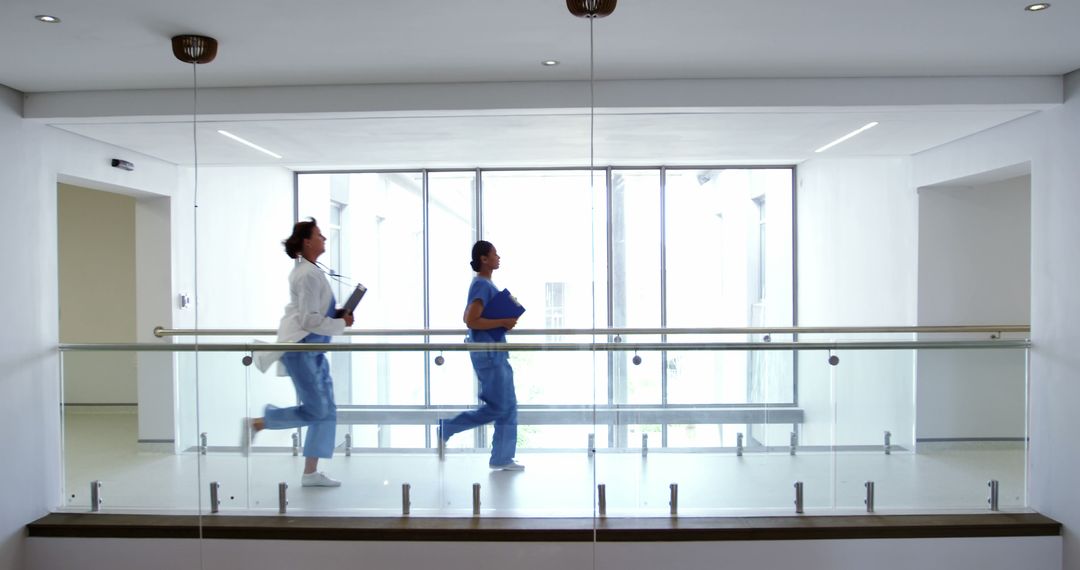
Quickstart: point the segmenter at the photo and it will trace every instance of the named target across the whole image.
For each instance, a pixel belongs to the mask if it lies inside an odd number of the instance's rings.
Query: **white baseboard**
[[[137,448],[138,452],[153,453],[175,453],[175,441],[171,440],[139,440],[137,443]]]
[[[134,403],[64,403],[63,408],[65,414],[92,415],[136,415],[138,411],[138,405]]]

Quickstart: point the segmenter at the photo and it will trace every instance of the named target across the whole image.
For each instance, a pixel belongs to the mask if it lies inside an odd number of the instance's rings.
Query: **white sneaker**
[[[341,486],[341,482],[328,477],[324,472],[312,472],[314,473],[303,474],[301,481],[302,487],[337,487]]]
[[[250,455],[253,440],[255,432],[252,423],[252,418],[248,417],[242,418],[242,423],[240,445],[242,456],[246,457]]]
[[[511,462],[501,465],[489,465],[491,469],[495,470],[510,471],[524,471],[526,466],[513,460],[509,461]]]

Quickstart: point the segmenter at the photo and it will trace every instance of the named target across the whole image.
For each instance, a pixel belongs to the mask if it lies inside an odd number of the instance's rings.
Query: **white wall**
[[[153,331],[156,326],[172,327],[174,313],[177,309],[172,262],[172,201],[170,197],[141,196],[136,203],[136,341],[141,342],[166,342],[154,336]],[[163,352],[142,352],[137,355],[138,377],[138,438],[143,449],[173,450],[175,444],[175,355]]]
[[[537,543],[358,542],[207,540],[200,545],[196,540],[31,538],[29,570],[66,570],[76,564],[84,570],[112,570],[145,567],[147,560],[154,560],[156,570],[258,568],[269,570],[310,567],[315,560],[319,569],[329,570],[361,568],[467,570],[510,568],[528,570],[559,568],[566,570],[652,570],[671,567],[683,570],[827,570],[912,570],[930,568],[978,568],[982,570],[1059,570],[1061,566],[1061,537],[1010,537],[937,539],[682,542],[674,543]]]
[[[913,324],[915,320],[915,279],[917,200],[911,188],[909,159],[902,157],[885,158],[813,159],[799,166],[797,187],[799,278],[798,286],[799,320],[801,326],[850,326],[890,324]]]
[[[935,186],[919,188],[919,280],[918,319],[920,325],[967,324],[1027,324],[1030,317],[1030,175],[971,186]]]
[[[1030,176],[971,186],[938,186],[919,188],[919,284],[918,325],[981,324],[1027,324],[1030,320]],[[933,351],[920,351],[918,358],[917,409],[917,436],[920,441],[961,439],[1022,438],[1026,432],[1026,358],[1023,350]]]
[[[860,159],[816,159],[799,166],[797,187],[798,279],[798,324],[802,326],[842,326],[909,325],[915,321],[916,196],[910,185],[910,164],[908,158],[868,158]],[[892,432],[894,445],[913,445],[913,358],[910,351],[839,351],[840,365],[831,368],[824,352],[799,352],[799,402],[806,414],[801,444],[882,444],[884,430]],[[823,336],[803,335],[800,340],[824,340]],[[833,429],[835,397],[835,434]]]
[[[174,270],[178,276],[178,291],[191,295],[198,313],[198,328],[251,328],[276,329],[288,299],[287,277],[294,264],[285,254],[280,242],[290,234],[293,221],[293,176],[290,171],[275,167],[232,168],[228,167],[200,167],[198,175],[198,271],[195,264],[195,179],[193,169],[184,168],[173,203]],[[270,374],[260,374],[256,368],[241,366],[242,353],[187,353],[178,358],[178,446],[181,450],[195,445],[201,432],[207,432],[209,445],[238,446],[240,417],[260,414],[264,404],[293,405],[296,399],[290,382]],[[195,309],[178,311],[178,328],[196,328]],[[202,337],[200,342],[250,342],[249,337]],[[260,445],[279,435],[287,444],[289,433],[260,435]],[[199,389],[196,407],[196,378]]]
[[[1078,415],[1075,406],[1080,400],[1080,385],[1077,381],[1077,372],[1080,368],[1080,327],[1076,327],[1076,316],[1080,314],[1080,295],[1076,286],[1080,281],[1080,261],[1076,254],[1076,244],[1080,242],[1080,193],[1076,190],[1080,175],[1080,73],[1074,72],[1068,78],[1066,91],[1067,105],[1042,115],[1043,136],[1033,142],[1041,152],[1033,162],[1032,215],[1032,338],[1034,346],[1031,354],[1030,419],[1031,449],[1029,490],[1033,507],[1065,524],[1065,568],[1080,567],[1080,541],[1076,538],[1080,524],[1080,493],[1076,492],[1075,484],[1080,478],[1080,444],[1076,437]]]
[[[200,327],[243,327],[276,329],[288,298],[287,277],[294,263],[285,254],[281,242],[290,234],[293,222],[293,173],[287,169],[276,167],[200,167],[198,177],[198,306]],[[191,212],[191,169],[185,169],[177,202],[186,215]],[[192,225],[182,224],[173,235],[178,241],[189,243]],[[189,291],[194,292],[193,274],[186,258],[179,261],[186,270],[183,278]]]
[[[58,321],[56,185],[59,180],[98,189],[125,188],[146,193],[169,194],[175,182],[175,166],[21,119],[21,94],[0,86],[0,209],[9,213],[5,221],[7,235],[19,237],[18,264],[9,259],[12,268],[0,283],[0,297],[5,298],[5,325],[0,344],[0,433],[13,435],[2,439],[2,455],[18,461],[0,475],[0,568],[21,568],[23,564],[23,525],[62,503],[61,486],[58,344]],[[125,172],[109,167],[110,157],[129,159],[137,164],[136,172]]]
[[[66,184],[58,184],[59,287],[60,341],[66,343],[107,342],[128,343],[136,341],[136,274],[135,243],[136,203],[134,197],[82,188]],[[64,405],[99,403],[135,405],[137,397],[136,386],[137,382],[136,359],[134,353],[67,353],[65,357],[63,395]]]
[[[1074,72],[1066,77],[1066,103],[1061,106],[914,156],[913,176],[916,187],[930,185],[1031,161],[1031,305],[1030,420],[1029,494],[1032,507],[1064,524],[1064,568],[1080,566],[1080,540],[1076,537],[1080,522],[1080,494],[1075,492],[1075,483],[1080,477],[1080,443],[1075,436],[1078,427],[1076,405],[1080,400],[1080,387],[1076,375],[1080,367],[1080,329],[1076,325],[1076,315],[1080,314],[1080,297],[1076,285],[1080,280],[1080,263],[1075,252],[1080,239],[1080,192],[1075,191],[1080,172],[1080,73]]]
[[[0,433],[8,434],[0,445],[3,457],[18,461],[0,472],[0,568],[14,569],[23,567],[24,554],[23,525],[47,512],[48,508],[59,503],[59,396],[55,347],[57,341],[55,245],[55,179],[49,185],[43,183],[43,128],[21,121],[21,95],[0,85],[0,210],[5,211],[5,235],[22,238],[17,267],[9,255],[8,267],[0,284],[0,298],[4,299],[5,324],[0,336]]]

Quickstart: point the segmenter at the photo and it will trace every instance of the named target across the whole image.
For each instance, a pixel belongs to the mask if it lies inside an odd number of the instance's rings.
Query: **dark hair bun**
[[[489,254],[495,248],[490,242],[483,240],[479,240],[473,245],[471,253],[471,260],[470,264],[473,270],[478,272],[481,268],[481,258]]]

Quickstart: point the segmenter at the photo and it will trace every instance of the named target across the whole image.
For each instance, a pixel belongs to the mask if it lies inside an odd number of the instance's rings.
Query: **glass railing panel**
[[[343,489],[306,489],[301,486],[306,428],[261,431],[247,459],[240,452],[240,418],[261,415],[266,404],[293,406],[297,397],[290,379],[243,364],[243,352],[64,352],[65,508],[89,509],[89,482],[101,479],[106,508],[189,512],[210,509],[209,484],[216,481],[221,512],[277,513],[279,482],[288,483],[289,513],[397,516],[402,512],[402,484],[410,484],[411,513],[435,516],[472,516],[474,483],[480,485],[481,512],[490,516],[589,516],[596,504],[596,484],[605,484],[605,512],[611,516],[669,516],[673,483],[682,517],[793,513],[796,481],[803,482],[803,510],[809,513],[863,511],[867,480],[875,483],[875,508],[887,511],[986,510],[990,479],[998,482],[998,507],[1004,509],[1026,507],[1027,353],[1023,342],[993,347],[914,348],[911,335],[864,335],[832,340],[803,333],[796,353],[774,337],[772,350],[695,350],[702,355],[732,353],[711,362],[739,357],[757,381],[739,378],[741,401],[715,402],[722,388],[703,389],[701,402],[617,402],[635,392],[637,383],[663,383],[665,356],[690,350],[638,351],[642,364],[633,364],[634,351],[510,351],[516,373],[542,361],[584,355],[586,365],[562,374],[587,386],[584,390],[552,393],[540,403],[520,403],[517,458],[528,466],[525,474],[493,472],[488,467],[493,425],[455,435],[439,460],[436,424],[476,405],[475,378],[464,351],[443,351],[444,363],[435,365],[436,352],[417,348],[325,353],[333,370],[344,361],[377,375],[379,363],[405,363],[387,375],[388,381],[418,386],[358,404],[340,395],[333,457],[318,467],[343,483]],[[165,378],[163,393],[176,393],[176,402],[156,402],[145,390],[130,410],[88,401],[79,384],[89,374],[131,368],[133,361],[141,379]],[[612,362],[623,362],[627,381],[613,384]],[[589,404],[574,400],[578,392],[594,392]],[[429,374],[430,402],[424,403],[424,372]],[[711,373],[715,383],[724,381],[722,366]],[[433,387],[445,383],[456,388],[441,393]],[[892,343],[879,348],[850,343]],[[533,341],[526,334],[514,342]]]
[[[595,471],[594,485],[604,485],[604,507],[606,516],[620,516],[616,513],[634,513],[640,510],[660,509],[662,505],[643,493],[641,478],[646,474],[641,451],[644,444],[647,454],[649,449],[658,450],[663,449],[663,427],[660,423],[643,425],[638,418],[639,411],[645,409],[655,410],[662,406],[664,378],[663,371],[664,356],[662,351],[629,349],[597,353],[597,358],[609,364],[610,374],[597,375],[595,388],[598,396],[596,406],[595,445],[596,453],[593,460]],[[600,339],[621,344],[656,343],[661,340],[659,335],[611,335]],[[594,487],[595,510],[599,513],[600,505],[598,488]],[[638,321],[649,321],[652,315],[639,315]],[[599,397],[609,395],[609,399],[605,401]]]
[[[905,473],[903,456],[914,450],[915,400],[914,364],[915,351],[901,349],[879,350],[846,350],[842,348],[830,352],[811,365],[825,370],[828,375],[835,413],[829,444],[835,451],[835,478],[834,482],[835,508],[844,511],[856,512],[865,509],[868,481],[874,482],[874,508],[886,508],[895,504],[897,490],[919,482],[910,480],[915,473]],[[893,342],[900,343],[913,340],[912,335],[874,334],[870,335],[845,335],[843,341]],[[886,437],[889,442],[891,455],[884,454]]]
[[[476,404],[478,387],[468,352],[460,351],[450,351],[448,352],[428,352],[430,387],[430,404],[435,407],[454,406],[461,408]],[[462,343],[464,334],[451,337],[447,336],[431,337],[431,343]],[[455,445],[455,440],[451,440],[450,445]]]
[[[592,480],[587,459],[588,436],[593,433],[590,390],[592,361],[590,353],[511,351],[509,357],[514,376],[518,404],[517,461],[526,465],[525,473],[491,471],[488,467],[495,425],[489,424],[454,435],[447,444],[445,459],[439,463],[441,504],[434,506],[444,513],[472,514],[472,484],[480,484],[482,512],[503,516],[523,516],[588,515],[590,485],[580,483],[584,479]],[[471,365],[454,368],[451,363],[468,362],[468,352],[446,352],[442,366],[432,368],[434,417],[448,419],[477,406],[477,381]],[[459,386],[458,392],[443,391],[435,387],[445,382]],[[578,366],[557,370],[552,368],[568,358]],[[518,337],[514,342],[536,342],[537,336]],[[434,447],[436,439],[433,425],[429,434]],[[540,384],[529,382],[530,378],[548,380]],[[576,385],[575,390],[562,390],[561,386]],[[606,430],[597,437],[606,442]]]
[[[701,350],[678,350],[678,344],[747,342],[747,335],[671,334],[669,351],[642,354],[640,369],[657,359],[666,364],[655,370],[655,381],[666,386],[667,401],[623,404],[597,416],[614,423],[612,429],[620,436],[611,452],[598,455],[598,473],[606,487],[606,505],[610,512],[633,516],[670,516],[673,488],[679,514],[690,516],[709,516],[748,512],[753,509],[768,512],[789,508],[793,496],[790,460],[769,447],[781,439],[775,433],[784,432],[782,452],[786,452],[791,426],[801,421],[801,415],[792,402],[792,351]],[[632,375],[627,391],[634,389]]]
[[[912,511],[927,512],[988,510],[989,480],[998,480],[1000,509],[1026,507],[1026,348],[980,348],[927,350],[838,350],[833,353],[839,360],[833,368],[836,390],[836,509],[862,512],[866,507],[868,481],[873,483],[873,505],[876,511]],[[986,340],[986,335],[977,338],[970,335],[936,335],[919,339],[939,341]],[[875,335],[874,341],[912,340],[912,336]]]
[[[483,512],[508,516],[588,515],[590,485],[579,483],[589,469],[587,449],[589,434],[597,432],[589,423],[590,411],[587,407],[570,408],[571,418],[551,418],[546,406],[524,405],[518,439],[519,461],[530,461],[528,476],[491,471],[488,466],[493,425],[457,434],[449,443],[444,460],[438,460],[435,420],[448,418],[474,406],[470,403],[440,403],[429,407],[399,403],[339,405],[338,413],[340,439],[333,459],[319,466],[343,482],[343,490],[334,490],[332,500],[298,487],[305,430],[260,431],[248,463],[250,509],[277,508],[277,482],[288,482],[290,513],[389,516],[401,513],[402,483],[410,484],[411,511],[438,516],[469,516],[472,512],[472,485],[479,482]],[[259,383],[288,382],[250,368],[252,394]],[[387,351],[387,360],[424,354],[415,351]],[[445,378],[452,368],[432,367],[433,384]],[[448,352],[443,365],[468,358],[466,352]],[[606,446],[609,437],[606,425],[596,434],[597,445]],[[299,457],[292,455],[292,434],[296,433],[300,444]],[[283,389],[279,405],[284,406],[296,397]],[[344,436],[347,432],[352,446],[349,455],[345,455]],[[249,406],[254,416],[263,404],[252,401]],[[378,360],[381,352],[358,353]],[[332,359],[344,353],[334,351],[327,354]]]
[[[990,480],[998,481],[999,508],[1027,508],[1028,401],[1029,379],[1028,373],[1029,353],[1027,347],[974,350],[919,350],[917,356],[918,409],[916,450],[921,454],[945,453],[966,465],[967,479],[962,483],[965,494],[964,505],[970,503],[977,509],[986,508]],[[942,416],[940,407],[942,402],[952,402],[953,417]],[[931,424],[929,418],[949,419],[945,424]],[[1010,341],[1023,336],[1004,334],[1000,340]],[[929,386],[938,386],[932,392]]]
[[[339,406],[421,406],[425,404],[425,371],[427,355],[419,351],[365,351],[352,352],[335,351],[327,353],[331,364],[331,373],[334,378],[335,390]],[[353,343],[400,343],[419,344],[424,342],[424,338],[411,336],[387,337],[353,336],[348,339]]]
[[[665,478],[679,484],[679,513],[702,516],[757,512],[783,512],[789,509],[794,496],[793,483],[803,477],[803,473],[820,471],[821,456],[792,456],[788,453],[792,429],[801,422],[801,411],[792,401],[793,383],[790,351],[705,351],[697,359],[706,362],[713,355],[713,374],[708,375],[718,384],[727,383],[736,386],[715,386],[710,390],[698,390],[701,401],[668,409],[670,419],[663,429],[663,451],[649,454],[647,476],[656,480],[642,480],[655,494]],[[817,494],[807,493],[807,499],[812,502]]]
[[[423,408],[424,372],[424,353],[415,351],[334,351],[323,352],[330,368],[337,408],[332,457],[319,459],[317,469],[342,483],[340,488],[304,488],[302,481],[310,427],[260,431],[255,439],[249,469],[254,475],[251,482],[253,508],[277,507],[280,482],[288,483],[289,513],[309,515],[344,514],[363,516],[386,516],[400,514],[402,502],[401,485],[408,482],[419,490],[432,487],[416,480],[415,475],[434,472],[434,458],[430,455],[424,420],[414,412]],[[279,385],[275,393],[261,392],[261,398],[250,402],[251,415],[262,415],[267,403],[282,407],[294,406],[298,398],[290,377],[259,377],[259,372],[252,367],[252,384]],[[379,342],[419,342],[418,338],[404,337],[400,340],[374,339]],[[353,342],[372,342],[367,338],[352,337]],[[414,465],[418,459],[431,465]],[[396,414],[408,419],[396,420]]]
[[[253,367],[244,366],[241,352],[178,352],[177,376],[180,398],[178,402],[180,450],[192,454],[200,460],[199,481],[203,512],[212,511],[210,484],[217,483],[218,508],[223,512],[241,512],[276,509],[276,502],[262,501],[251,493],[258,475],[249,459],[242,454],[242,418],[252,415],[250,402],[257,397],[252,391],[268,386],[251,383],[251,374],[259,372]]]
[[[818,507],[846,511],[863,509],[866,496],[865,482],[873,480],[869,473],[860,476],[858,466],[872,464],[883,449],[885,432],[889,432],[892,443],[897,450],[912,449],[914,415],[913,351],[904,349],[901,343],[913,340],[910,334],[826,334],[799,334],[799,342],[837,344],[841,347],[832,350],[798,351],[797,401],[805,420],[793,430],[799,454],[823,457],[829,459],[816,477],[810,476],[806,482],[807,509]],[[896,347],[880,350],[844,349],[843,344],[849,342],[894,343]],[[823,492],[820,503],[810,502],[811,491]]]
[[[221,364],[230,368],[231,372],[237,379],[244,378],[243,393],[235,394],[237,401],[243,403],[238,417],[260,417],[264,415],[266,406],[271,404],[280,407],[297,405],[296,391],[290,378],[286,374],[283,367],[276,363],[265,372],[260,371],[255,365],[243,367],[240,361],[241,355],[234,353],[221,353],[229,355],[220,357]],[[253,452],[286,450],[292,448],[294,430],[262,430],[252,442]],[[335,399],[342,400],[343,391],[348,389],[347,383],[339,382],[334,372],[339,358],[336,354],[327,354],[331,368],[331,375],[335,380],[334,389]],[[217,420],[226,424],[228,430],[230,417]],[[233,431],[239,430],[239,418],[232,422],[237,426]]]
[[[828,371],[823,369],[828,354],[818,350],[769,349],[752,351],[748,355],[752,377],[757,378],[750,392],[756,405],[755,415],[737,430],[734,455],[738,458],[733,473],[739,487],[730,505],[739,512],[762,512],[781,515],[794,514],[800,507],[805,512],[823,511],[833,506],[833,453],[829,444],[833,410]],[[772,345],[782,345],[793,341],[790,334],[755,335],[754,341]],[[797,503],[797,484],[801,484],[801,505]]]
[[[987,510],[990,493],[989,480],[998,481],[998,505],[1001,509],[1026,507],[1027,405],[1027,350],[1022,347],[960,350],[922,349],[915,352],[915,388],[916,394],[913,456],[918,469],[913,479],[917,484],[906,488],[897,501],[903,507],[943,509]],[[950,335],[944,340],[962,340],[963,335]],[[985,342],[988,334],[978,339]]]
[[[611,403],[622,406],[646,405],[651,406],[663,404],[665,380],[664,374],[665,356],[662,351],[625,350],[608,352],[606,356],[611,362],[610,379],[603,379],[610,383]],[[660,335],[636,335],[632,336],[617,336],[615,342],[628,344],[639,343],[659,343],[661,339]]]
[[[158,386],[167,394],[171,394],[173,354],[165,352],[105,351],[70,350],[61,352],[64,489],[65,502],[60,507],[77,511],[93,510],[91,483],[99,480],[99,507],[102,512],[176,511],[190,513],[198,510],[198,484],[199,458],[196,451],[183,449],[174,422],[172,398],[155,398],[146,393],[148,387]]]

